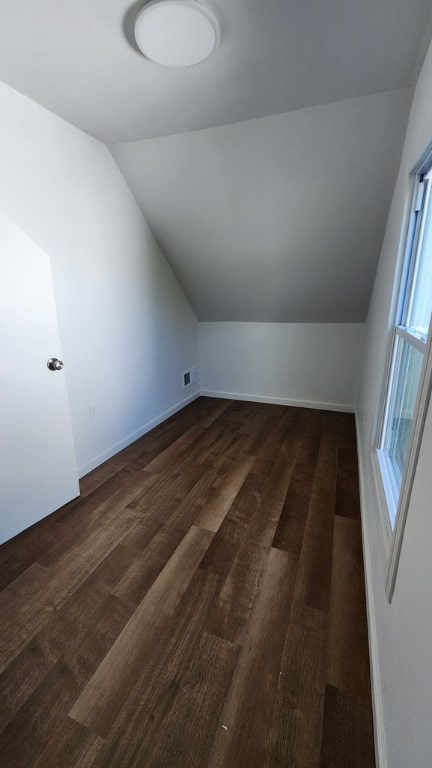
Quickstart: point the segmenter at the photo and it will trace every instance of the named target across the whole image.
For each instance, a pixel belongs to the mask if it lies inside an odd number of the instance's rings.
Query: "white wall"
[[[202,391],[209,394],[291,404],[307,405],[313,407],[354,409],[358,368],[363,334],[363,324],[309,324],[243,323],[200,323],[200,374]]]
[[[182,389],[182,371],[198,361],[198,337],[197,320],[112,158],[105,146],[5,85],[0,83],[0,208],[47,253],[51,260],[62,344],[64,354],[78,467],[81,475],[142,433],[149,424],[177,405],[195,389]],[[96,405],[96,419],[90,423],[88,405]]]
[[[412,94],[411,88],[368,96],[185,134],[114,145],[110,148],[154,233],[175,270],[200,321],[244,321],[290,323],[347,323],[365,321],[401,151]]]
[[[430,768],[432,761],[432,550],[431,477],[432,455],[432,405],[429,410],[410,504],[393,600],[389,605],[385,595],[385,582],[389,541],[381,525],[379,496],[372,474],[371,455],[390,340],[394,277],[403,256],[401,242],[410,201],[409,173],[432,140],[432,47],[424,64],[415,93],[399,172],[388,222],[367,323],[361,383],[358,405],[359,413],[365,408],[364,422],[359,424],[360,449],[362,464],[364,538],[370,620],[370,628],[373,656],[379,744],[383,758],[382,763],[390,768]],[[385,745],[387,750],[387,764],[385,758]]]

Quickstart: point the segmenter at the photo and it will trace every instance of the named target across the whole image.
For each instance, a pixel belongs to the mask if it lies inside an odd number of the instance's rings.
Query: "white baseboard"
[[[111,446],[88,462],[78,468],[78,477],[81,478],[158,425],[196,399],[201,396],[283,405],[354,413],[355,409],[353,405],[302,400],[262,395],[252,395],[241,393],[219,391],[201,390],[184,399],[125,437],[120,441]]]
[[[316,401],[311,401],[263,395],[251,395],[243,393],[206,390],[201,390],[200,395],[202,396],[255,402],[309,408],[324,410],[347,412],[354,413],[355,409],[354,405]]]
[[[179,402],[150,421],[125,437],[120,441],[110,447],[90,461],[78,468],[78,477],[81,478],[135,441],[199,397],[201,393],[198,391]]]
[[[367,613],[371,681],[376,767],[379,768],[387,768],[388,766],[381,687],[381,680],[379,664],[378,647],[376,624],[375,604],[372,583],[372,576],[371,557],[368,537],[365,530],[367,517],[367,510],[366,477],[360,438],[358,416],[356,412],[357,451],[358,455],[362,537],[365,573],[366,603]]]

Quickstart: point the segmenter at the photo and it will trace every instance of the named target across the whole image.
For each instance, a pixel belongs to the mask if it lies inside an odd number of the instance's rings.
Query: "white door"
[[[6,216],[0,212],[0,543],[5,541],[50,513],[78,495],[79,490],[64,370],[48,370],[47,363],[49,358],[62,359],[50,264],[47,255]]]

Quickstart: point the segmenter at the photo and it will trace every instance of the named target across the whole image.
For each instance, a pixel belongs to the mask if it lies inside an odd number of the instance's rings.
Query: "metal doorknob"
[[[47,366],[49,370],[54,371],[58,371],[63,369],[64,365],[64,363],[60,360],[56,358],[50,358],[47,362]]]

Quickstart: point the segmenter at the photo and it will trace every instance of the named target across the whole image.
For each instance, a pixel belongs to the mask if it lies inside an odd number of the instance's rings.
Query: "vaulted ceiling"
[[[365,319],[400,154],[411,94],[404,89],[197,132],[111,146],[111,150],[164,252],[168,257],[199,319],[289,322],[357,322]]]
[[[205,62],[195,67],[177,70],[163,68],[145,59],[138,50],[133,37],[133,23],[144,1],[113,0],[4,0],[0,4],[0,79],[94,136],[109,142],[134,140],[217,126],[336,101],[410,86],[429,7],[429,0],[231,0],[207,0],[221,26],[221,42],[215,53]]]
[[[400,154],[415,77],[426,45],[431,3],[427,0],[207,0],[221,27],[221,41],[213,56],[198,66],[178,70],[161,67],[143,58],[133,39],[133,24],[143,3],[126,0],[16,0],[0,3],[0,79],[110,146],[113,155],[201,320],[252,320],[290,322],[356,322],[365,318]]]

